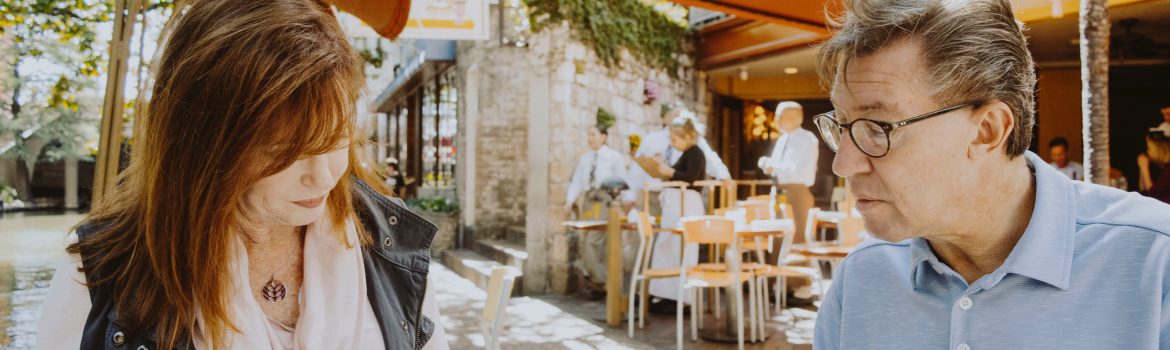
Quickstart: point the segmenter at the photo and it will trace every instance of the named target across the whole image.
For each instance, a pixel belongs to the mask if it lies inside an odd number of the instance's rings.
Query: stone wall
[[[629,134],[643,135],[661,128],[660,104],[678,101],[697,111],[701,119],[706,120],[707,103],[696,100],[696,91],[703,91],[694,82],[694,72],[687,67],[678,79],[672,79],[666,72],[652,69],[624,53],[622,68],[606,68],[585,45],[571,39],[566,24],[531,36],[527,48],[500,46],[496,35],[489,41],[459,43],[458,63],[455,68],[464,81],[474,80],[473,91],[462,90],[464,96],[475,94],[474,111],[467,111],[467,97],[460,100],[461,118],[470,112],[475,115],[473,123],[460,123],[462,149],[467,149],[468,132],[474,133],[474,169],[457,170],[458,176],[465,176],[463,183],[474,180],[474,191],[460,198],[462,208],[470,200],[474,200],[474,222],[463,222],[465,229],[473,229],[477,238],[498,237],[508,227],[537,223],[528,227],[527,249],[530,255],[525,278],[526,293],[552,292],[564,294],[574,290],[577,273],[571,268],[576,255],[577,234],[565,230],[560,224],[567,216],[563,210],[565,189],[578,158],[587,151],[586,128],[595,124],[597,107],[605,108],[618,118],[609,135],[608,146],[623,154],[630,154]],[[531,104],[530,89],[544,89],[531,84],[548,72],[547,144],[529,142],[535,135],[528,134],[530,113]],[[535,206],[535,212],[527,211],[528,178],[534,172],[547,175],[547,187],[540,189],[548,195],[546,207]],[[644,104],[643,89],[646,78],[659,84],[658,100]],[[548,162],[533,164],[528,160],[533,151],[548,155]]]
[[[566,187],[580,156],[588,151],[586,139],[587,128],[595,124],[597,107],[604,108],[616,116],[616,122],[609,132],[608,146],[625,155],[632,154],[628,138],[631,134],[644,135],[661,128],[660,104],[678,101],[695,110],[695,90],[692,82],[693,72],[687,68],[678,79],[673,79],[664,71],[652,69],[632,58],[628,52],[624,52],[622,68],[606,68],[586,45],[569,39],[567,26],[548,29],[533,38],[532,51],[550,70],[551,109],[549,117],[550,137],[548,173],[549,206],[544,213],[527,213],[530,217],[536,215],[547,215],[546,239],[548,252],[549,286],[552,292],[563,294],[575,290],[576,272],[572,268],[576,254],[577,233],[567,231],[559,224],[568,217],[563,209]],[[643,90],[645,79],[652,79],[659,84],[658,100],[645,104]],[[705,120],[705,105],[699,111],[700,118]]]
[[[475,222],[463,225],[473,228],[479,237],[501,237],[507,227],[524,226],[526,177],[528,167],[527,158],[527,82],[524,74],[530,65],[529,52],[524,48],[502,47],[495,40],[483,42],[460,42],[457,68],[464,81],[470,78],[476,79],[477,91],[463,91],[464,97],[472,93],[477,94],[478,115],[474,124],[460,123],[459,135],[467,135],[467,128],[475,128],[475,162],[474,179],[465,179],[475,182],[475,191],[460,201],[474,200]],[[466,113],[466,98],[460,100],[461,115]],[[460,171],[461,176],[470,176],[467,171]]]

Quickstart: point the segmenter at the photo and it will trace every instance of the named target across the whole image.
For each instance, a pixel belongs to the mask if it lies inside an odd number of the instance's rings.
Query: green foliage
[[[616,117],[611,113],[604,109],[599,107],[596,113],[596,119],[597,125],[602,126],[608,129],[613,126],[616,122]]]
[[[458,204],[450,201],[446,198],[441,196],[436,196],[434,197],[423,197],[411,199],[406,201],[408,206],[418,210],[439,213],[456,213],[459,211]]]
[[[13,202],[17,198],[18,198],[16,190],[13,188],[4,184],[0,184],[0,202],[5,203],[9,203]]]
[[[538,32],[552,25],[557,25],[565,21],[569,23],[573,37],[589,46],[606,66],[612,68],[621,66],[620,53],[622,48],[629,50],[634,57],[649,66],[665,70],[670,76],[678,78],[680,65],[679,57],[689,53],[688,29],[674,22],[670,18],[639,1],[631,0],[524,0],[528,8],[533,31]]]

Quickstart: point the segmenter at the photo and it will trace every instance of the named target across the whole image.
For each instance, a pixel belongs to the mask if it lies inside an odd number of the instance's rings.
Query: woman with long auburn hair
[[[362,66],[328,5],[317,0],[200,0],[177,12],[163,44],[148,105],[136,120],[131,160],[115,187],[75,230],[76,240],[66,248],[71,260],[56,271],[46,302],[38,343],[41,348],[124,349],[446,349],[447,345],[427,280],[430,243],[436,227],[400,206],[402,201],[389,197],[374,176],[357,164],[361,137],[355,133],[356,105],[364,84]]]

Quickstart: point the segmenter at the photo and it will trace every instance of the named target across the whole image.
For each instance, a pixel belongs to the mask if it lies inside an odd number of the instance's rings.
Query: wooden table
[[[632,223],[625,223],[625,217],[619,207],[610,207],[608,214],[609,220],[592,220],[566,221],[561,224],[567,228],[592,234],[605,233],[607,238],[606,251],[606,321],[609,326],[620,327],[622,323],[622,293],[621,288],[623,275],[622,270],[621,233],[623,229],[637,229]]]
[[[812,258],[827,259],[844,259],[856,246],[827,245],[823,246],[800,244],[802,245],[794,245],[791,250],[791,253],[807,256]]]

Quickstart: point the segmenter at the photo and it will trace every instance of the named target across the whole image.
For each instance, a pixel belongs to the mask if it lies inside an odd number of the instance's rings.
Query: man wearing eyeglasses
[[[816,318],[814,349],[1170,349],[1170,206],[1131,193],[1068,179],[1027,149],[1032,137],[1035,76],[1024,36],[1008,0],[876,0],[844,2],[846,11],[840,29],[822,47],[819,67],[836,110],[813,118],[825,142],[836,152],[832,170],[849,181],[868,232],[880,240],[868,240],[842,261]]]

